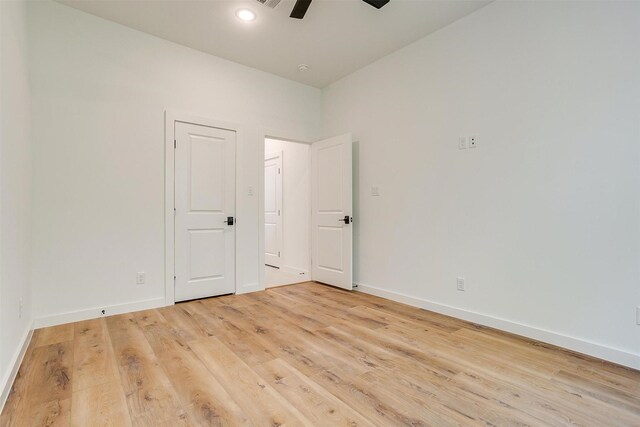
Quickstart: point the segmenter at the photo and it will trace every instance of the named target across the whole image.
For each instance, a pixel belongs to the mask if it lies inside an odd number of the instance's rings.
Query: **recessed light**
[[[256,16],[256,14],[252,11],[248,9],[241,9],[237,10],[236,15],[240,20],[247,22],[255,20]]]
[[[310,70],[310,67],[306,64],[299,64],[298,67],[298,71],[301,72],[306,72]]]

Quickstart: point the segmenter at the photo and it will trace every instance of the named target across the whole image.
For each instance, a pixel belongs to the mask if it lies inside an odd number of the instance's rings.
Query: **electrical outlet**
[[[478,137],[474,135],[469,137],[469,148],[476,148],[478,144]]]
[[[19,318],[22,318],[23,312],[23,307],[24,307],[23,303],[23,299],[22,296],[19,300]]]
[[[145,273],[143,272],[138,272],[136,275],[136,283],[139,285],[145,284]]]
[[[458,143],[458,147],[460,150],[467,149],[468,147],[468,141],[466,136],[460,136],[459,139]]]
[[[248,186],[248,190],[247,192],[248,196],[253,196],[254,194],[254,190],[253,186]]]
[[[462,277],[457,277],[456,282],[458,292],[459,291],[465,291],[465,279]]]

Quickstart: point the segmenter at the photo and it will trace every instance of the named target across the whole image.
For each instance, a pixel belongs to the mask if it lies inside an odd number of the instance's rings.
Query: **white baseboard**
[[[356,290],[362,292],[424,309],[515,334],[547,343],[632,368],[640,370],[640,355],[609,347],[589,341],[569,336],[485,314],[474,312],[387,290],[359,283]]]
[[[310,275],[308,271],[289,266],[283,266],[281,271],[294,275],[299,276],[301,282],[309,280]]]
[[[31,341],[33,333],[33,329],[30,325],[25,332],[20,344],[10,362],[9,367],[2,380],[0,392],[0,413],[1,413],[8,397],[27,349]]]
[[[241,294],[259,291],[264,290],[264,287],[260,285],[260,283],[255,282],[257,283],[252,283],[243,285],[239,287],[236,291],[236,294]]]
[[[40,317],[35,319],[34,324],[34,329],[64,324],[79,321],[138,311],[166,306],[166,302],[164,297],[160,298],[138,301],[129,303],[98,307],[63,313]]]

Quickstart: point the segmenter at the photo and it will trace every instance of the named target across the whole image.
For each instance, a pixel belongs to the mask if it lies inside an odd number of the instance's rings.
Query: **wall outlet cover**
[[[138,272],[136,275],[136,282],[139,286],[140,285],[145,283],[145,273],[143,272]]]
[[[474,135],[469,137],[469,148],[476,148],[478,143],[478,137]]]

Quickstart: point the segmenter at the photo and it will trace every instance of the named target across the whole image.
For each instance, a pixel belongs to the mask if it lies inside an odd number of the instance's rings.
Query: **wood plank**
[[[595,420],[584,416],[581,410],[573,410],[570,406],[562,404],[565,401],[555,401],[547,396],[541,395],[523,387],[514,387],[510,381],[502,381],[496,377],[492,377],[475,372],[463,372],[454,379],[455,386],[477,395],[486,397],[495,403],[506,402],[511,406],[536,418],[541,423],[552,426],[581,425],[590,425]]]
[[[429,377],[427,381],[428,387],[424,387],[416,383],[413,378],[421,373],[411,373],[409,381],[398,373],[404,371],[383,368],[378,370],[369,372],[360,377],[371,389],[378,390],[383,383],[386,391],[394,395],[403,396],[403,400],[410,413],[418,415],[425,422],[429,425],[465,425],[472,423],[491,425],[482,422],[470,408],[469,402],[465,402],[462,408],[455,408],[456,401],[451,402],[435,393],[439,387],[435,387],[436,382],[441,386],[449,381],[438,378]]]
[[[0,416],[0,426],[12,426],[19,425],[18,422],[23,416],[24,412],[30,405],[27,399],[26,391],[35,378],[28,376],[32,368],[32,357],[35,349],[34,342],[34,337],[26,351],[22,362],[10,391],[9,395]]]
[[[44,346],[71,341],[73,340],[74,334],[74,324],[72,323],[40,329],[34,331],[34,337],[32,338],[35,347]]]
[[[220,341],[213,337],[190,343],[190,346],[203,363],[222,385],[249,418],[254,425],[270,426],[279,425],[310,425],[309,421],[291,404],[276,391],[263,379]]]
[[[30,362],[30,368],[27,374],[27,379],[28,385],[25,391],[28,401],[32,404],[39,404],[56,400],[64,400],[71,397],[72,385],[73,348],[72,343],[68,341],[55,344],[43,346],[39,346],[34,349]]]
[[[26,426],[30,427],[43,426],[69,426],[70,420],[71,398],[57,400],[41,403],[28,402],[28,405],[21,405],[17,407],[12,417],[3,417],[0,423],[0,426],[6,427],[10,427]]]
[[[113,381],[81,390],[73,393],[72,401],[71,420],[71,426],[75,426],[82,427],[86,426],[103,427],[111,426],[116,427],[123,426],[121,427],[131,426],[131,422],[124,395],[121,385],[119,381]]]
[[[214,304],[207,304],[205,300],[192,303],[185,308],[198,320],[208,336],[215,336],[242,359],[247,364],[251,365],[264,362],[275,358],[274,347],[268,343],[261,340],[255,339],[255,334],[239,327],[236,323],[238,319],[242,320],[243,316],[242,313],[236,310],[227,310],[226,306],[220,303]]]
[[[257,338],[275,345],[274,353],[303,371],[309,373],[340,366],[341,370],[355,374],[364,373],[368,368],[363,366],[341,353],[328,351],[328,345],[318,336],[312,332],[279,318],[275,317],[266,310],[257,305],[242,307],[246,317],[243,322],[246,328],[256,331]]]
[[[74,355],[72,388],[74,392],[82,390],[86,388],[106,383],[112,382],[119,379],[118,369],[109,338],[105,320],[103,319],[95,319],[76,323],[74,331],[73,351]]]
[[[106,322],[113,351],[132,422],[136,425],[154,425],[154,422],[166,418],[173,419],[186,413],[180,403],[174,390],[144,334],[131,314],[107,317]]]
[[[244,310],[251,319],[265,319],[266,323],[271,323],[275,336],[287,336],[290,341],[296,343],[307,351],[311,351],[324,356],[330,366],[340,366],[341,370],[355,374],[360,374],[369,370],[370,367],[362,365],[345,353],[335,343],[328,341],[313,331],[307,330],[283,317],[277,315],[260,305],[244,306]]]
[[[298,408],[313,425],[354,426],[374,426],[370,422],[339,399],[296,369],[281,359],[276,359],[253,368],[282,395]]]
[[[308,314],[304,309],[297,305],[288,303],[281,298],[276,297],[274,294],[265,292],[253,292],[255,293],[246,294],[257,303],[261,304],[273,313],[284,317],[293,323],[298,325],[303,328],[311,331],[329,326],[329,325]]]
[[[230,425],[244,425],[249,423],[249,419],[222,386],[200,361],[190,348],[182,344],[180,335],[167,323],[154,323],[145,327],[143,331],[145,336],[153,349],[176,392],[184,408],[193,418],[198,423],[209,426]]]
[[[328,294],[319,291],[311,287],[306,287],[302,286],[289,286],[272,288],[268,291],[281,295],[285,295],[299,300],[301,303],[312,304],[326,308],[336,308],[347,309],[358,305],[358,303],[351,299],[333,298],[339,294]]]
[[[377,425],[398,425],[427,426],[427,422],[421,418],[422,413],[415,413],[415,405],[407,405],[406,400],[391,393],[387,389],[379,388],[375,389],[366,381],[357,377],[351,377],[325,369],[311,377],[312,380],[322,386],[373,423]]]
[[[178,331],[181,338],[181,342],[185,344],[191,341],[198,339],[205,338],[209,336],[202,328],[185,307],[190,303],[181,303],[174,306],[160,309],[158,311],[166,320],[171,325],[173,329]]]
[[[442,358],[427,347],[417,348],[406,344],[377,330],[372,330],[354,325],[341,325],[337,329],[360,339],[360,341],[370,348],[370,352],[379,354],[382,350],[392,355],[395,366],[405,366],[409,369],[419,369],[428,374],[432,373],[439,376],[450,377],[458,373],[459,369],[454,363]]]

